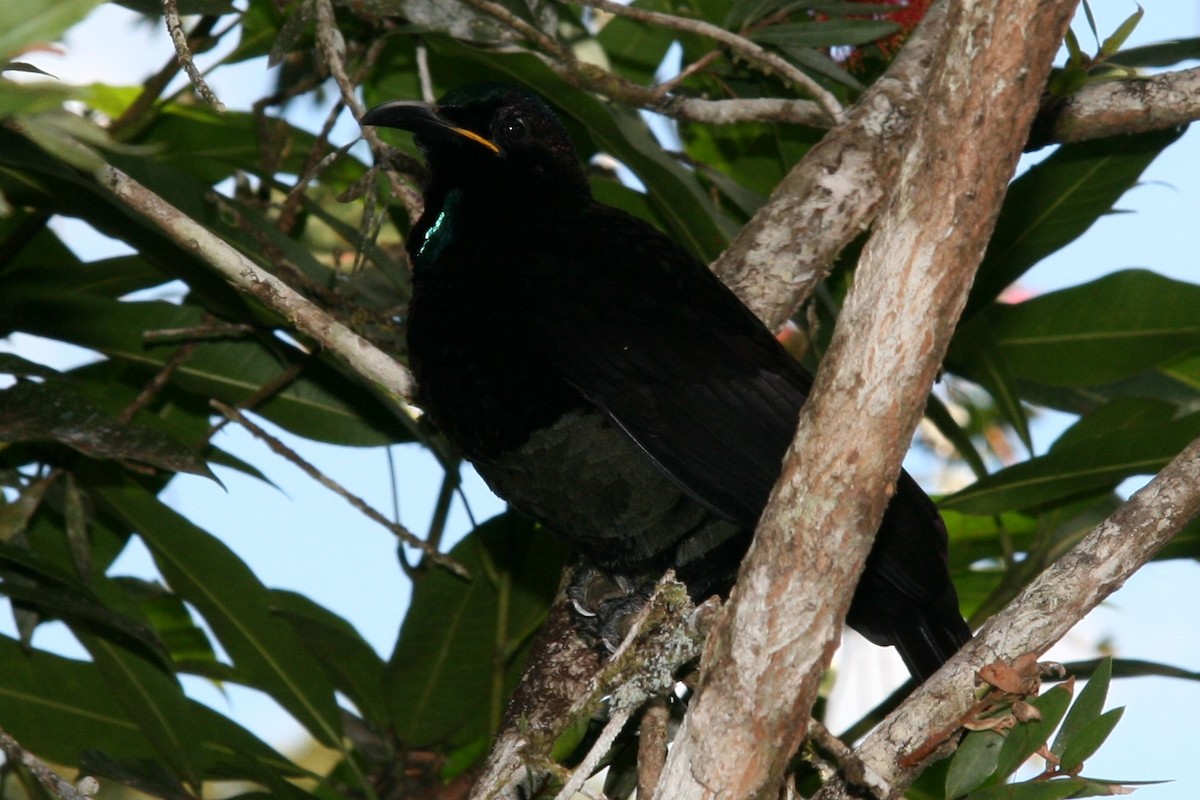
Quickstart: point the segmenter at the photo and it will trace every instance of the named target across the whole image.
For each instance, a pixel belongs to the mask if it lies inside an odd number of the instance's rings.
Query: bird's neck
[[[590,193],[541,191],[541,187],[507,190],[469,185],[431,188],[425,194],[425,209],[410,235],[409,252],[416,270],[438,263],[455,247],[478,247],[480,242],[502,249],[519,241],[536,240],[540,231],[558,228],[565,220],[574,216],[591,201]]]

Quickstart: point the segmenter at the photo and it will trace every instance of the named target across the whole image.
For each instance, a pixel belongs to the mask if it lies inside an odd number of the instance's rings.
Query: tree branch
[[[828,271],[838,253],[870,224],[895,179],[914,114],[927,84],[930,66],[944,31],[947,4],[944,0],[933,4],[890,68],[780,183],[765,204],[741,230],[712,268],[773,330],[785,321]]]
[[[1200,513],[1200,439],[1195,440],[1159,472],[1157,476],[1081,540],[1078,545],[1044,571],[1002,611],[991,618],[968,645],[898,707],[865,740],[856,752],[871,771],[902,791],[918,773],[918,768],[902,765],[905,756],[921,749],[931,731],[954,729],[972,702],[975,673],[980,665],[997,660],[1009,661],[1025,653],[1042,653],[1066,634],[1079,619],[1110,595]],[[834,781],[817,794],[818,800],[851,800],[843,781]]]
[[[828,120],[837,121],[842,118],[843,109],[837,99],[806,73],[796,67],[786,60],[744,37],[702,20],[690,19],[643,9],[607,0],[569,0],[572,2],[596,8],[611,14],[702,36],[713,40],[729,48],[732,52],[764,70],[780,77],[807,92],[826,112]]]
[[[821,675],[832,654],[854,588],[909,441],[981,259],[1074,2],[996,1],[951,5],[946,14],[946,32],[930,71],[931,80],[893,193],[864,254],[813,393],[803,410],[797,435],[742,569],[727,612],[706,644],[699,689],[668,758],[656,800],[759,797],[777,792],[789,759],[803,739]]]
[[[99,789],[98,783],[93,777],[82,777],[77,784],[73,784],[60,776],[22,746],[9,734],[0,728],[0,749],[10,762],[23,765],[49,792],[63,800],[92,800]]]
[[[1165,73],[1151,77],[1108,81],[1086,85],[1075,93],[1047,107],[1035,122],[1027,149],[1033,150],[1055,142],[1071,142],[1164,129],[1200,119],[1200,67],[1187,70]]]
[[[414,382],[408,370],[375,346],[339,322],[278,278],[262,269],[205,227],[117,168],[105,165],[96,172],[96,181],[124,204],[159,227],[171,240],[200,257],[236,288],[256,298],[288,320],[298,330],[312,337],[340,358],[356,372],[381,388],[395,402],[412,398]]]

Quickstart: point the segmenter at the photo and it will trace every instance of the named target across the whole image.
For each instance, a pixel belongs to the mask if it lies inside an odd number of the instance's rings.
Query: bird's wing
[[[655,229],[622,216],[619,224],[606,225],[604,217],[584,236],[550,249],[528,273],[534,320],[554,367],[591,402],[606,413],[680,487],[721,516],[752,529],[779,474],[782,458],[795,430],[798,413],[811,385],[811,377],[715,276]]]

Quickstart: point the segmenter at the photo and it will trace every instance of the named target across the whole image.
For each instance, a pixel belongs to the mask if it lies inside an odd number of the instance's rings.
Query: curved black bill
[[[478,133],[458,126],[438,114],[432,105],[418,101],[397,100],[381,104],[370,109],[360,119],[360,124],[408,130],[414,133],[445,137],[456,135],[477,143],[497,154],[501,151],[496,145]]]

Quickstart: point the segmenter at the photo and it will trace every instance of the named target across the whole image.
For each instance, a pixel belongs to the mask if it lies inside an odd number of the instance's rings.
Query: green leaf
[[[378,730],[386,729],[387,711],[384,696],[384,677],[385,663],[350,623],[304,596],[293,592],[271,590],[272,608],[289,624],[325,671],[334,688],[347,696],[367,721]]]
[[[107,589],[111,586],[101,577],[94,577],[86,584],[71,570],[63,568],[36,550],[0,541],[0,573],[4,578],[0,592],[35,609],[44,617],[62,619],[74,630],[93,631],[155,660],[166,661],[164,647],[137,609],[122,596],[115,596]]]
[[[414,587],[411,604],[387,670],[385,682],[395,732],[407,747],[443,746],[449,750],[490,734],[517,676],[528,640],[543,618],[556,589],[565,552],[559,540],[512,512],[496,516],[476,529],[451,551],[450,556],[467,568],[475,579],[468,583],[440,569],[424,574]]]
[[[156,751],[180,779],[198,788],[199,779],[192,755],[199,750],[199,740],[190,716],[191,707],[177,680],[160,668],[98,636],[84,634],[79,638],[91,655],[109,690],[131,719],[137,723]]]
[[[596,37],[615,70],[633,80],[646,84],[651,83],[670,46],[676,39],[675,31],[623,17],[614,17],[605,24]],[[650,10],[666,11],[666,8],[653,8],[662,5],[637,2],[631,5]]]
[[[1074,770],[1081,767],[1084,761],[1092,756],[1107,739],[1123,715],[1124,708],[1115,708],[1096,718],[1074,734],[1062,755],[1061,768],[1065,770]]]
[[[29,45],[48,43],[57,40],[71,27],[86,16],[102,0],[56,0],[48,3],[43,0],[5,0],[0,5],[0,63],[3,63]]]
[[[1062,800],[1066,798],[1082,796],[1078,793],[1086,788],[1087,782],[1077,778],[1068,778],[1046,781],[1018,783],[990,787],[970,794],[965,800]]]
[[[207,465],[196,452],[165,434],[145,426],[122,421],[103,412],[67,380],[55,379],[43,383],[21,382],[0,392],[0,439],[10,442],[25,441],[51,441],[61,443],[92,458],[137,461],[175,472],[185,472],[215,479]]]
[[[1144,14],[1144,9],[1139,5],[1137,11],[1124,20],[1114,33],[1107,37],[1101,45],[1098,54],[1098,59],[1106,59],[1116,54],[1140,22]]]
[[[948,366],[980,384],[991,396],[1000,415],[1017,433],[1028,452],[1033,452],[1032,438],[1028,424],[1028,418],[1023,405],[1015,377],[1006,360],[1006,352],[997,344],[995,331],[991,328],[990,317],[984,316],[956,331],[947,360]]]
[[[790,43],[781,43],[776,46],[793,62],[809,72],[821,77],[829,78],[856,91],[862,91],[866,88],[839,64],[818,48],[797,46]]]
[[[194,669],[199,665],[214,665],[219,663],[217,655],[205,630],[195,624],[186,606],[178,596],[156,583],[132,577],[120,577],[112,579],[138,606],[166,649],[171,661],[181,670]]]
[[[995,772],[1004,737],[993,731],[973,731],[966,735],[951,761],[946,777],[945,794],[946,798],[956,798],[978,787]]]
[[[1054,386],[1081,387],[1107,384],[1200,352],[1200,285],[1172,280],[1144,270],[1123,270],[1086,284],[1043,295],[1018,304],[994,306],[964,329],[961,335],[990,337],[1000,357],[1016,379]],[[955,353],[951,355],[955,366],[968,360]]]
[[[1129,67],[1168,67],[1187,60],[1200,59],[1200,38],[1173,40],[1132,48],[1115,53],[1108,59],[1109,63]]]
[[[998,471],[941,501],[942,507],[974,514],[989,514],[1062,502],[1075,497],[1109,491],[1127,477],[1156,473],[1200,433],[1200,412],[1174,420],[1174,409],[1166,404],[1133,399],[1109,404],[1094,415],[1084,418],[1065,434],[1066,442],[1046,454]],[[1132,408],[1140,409],[1126,424],[1117,425]]]
[[[749,37],[752,41],[790,48],[823,48],[848,45],[860,45],[890,36],[900,30],[900,26],[892,21],[861,19],[839,19],[802,23],[773,25],[752,33]]]
[[[241,679],[269,694],[298,720],[318,741],[335,748],[340,740],[340,720],[331,685],[289,626],[269,611],[270,594],[251,571],[227,546],[154,498],[138,485],[125,484],[96,488],[93,493],[109,514],[139,533],[151,550],[158,568],[174,590],[197,609],[211,627],[235,666]]]
[[[1110,212],[1117,200],[1136,183],[1144,171],[1163,149],[1178,139],[1182,131],[1173,129],[1129,136],[1119,136],[1059,146],[1055,153],[1027,171],[1010,185],[988,248],[975,279],[962,320],[973,317],[1037,262],[1079,237],[1100,217]]]
[[[356,445],[379,445],[412,439],[408,431],[372,395],[319,360],[311,360],[297,349],[279,340],[249,339],[245,340],[202,342],[171,374],[172,383],[189,392],[235,404],[245,400],[293,366],[307,359],[299,378],[254,408],[256,412],[286,429],[319,441]],[[91,348],[157,373],[177,353],[177,345],[147,345],[143,334],[148,331],[199,327],[205,323],[205,310],[191,305],[178,305],[159,301],[119,302],[99,297],[58,292],[43,293],[39,288],[14,283],[0,297],[0,315],[11,312],[25,331]]]
[[[1012,773],[1044,744],[1062,719],[1071,700],[1071,692],[1063,686],[1055,686],[1030,702],[1040,712],[1041,718],[1016,724],[1006,735],[998,757],[996,770],[993,780],[1001,780]]]
[[[100,675],[92,664],[68,659],[35,650],[26,650],[14,640],[0,635],[0,663],[4,663],[4,679],[0,683],[0,714],[5,730],[29,749],[48,760],[63,764],[77,763],[83,751],[100,746],[113,756],[125,758],[150,758],[155,755],[152,745],[107,689]]]
[[[1098,665],[1073,703],[1051,747],[1051,752],[1061,757],[1075,735],[1101,715],[1112,676],[1112,658],[1104,658]]]

